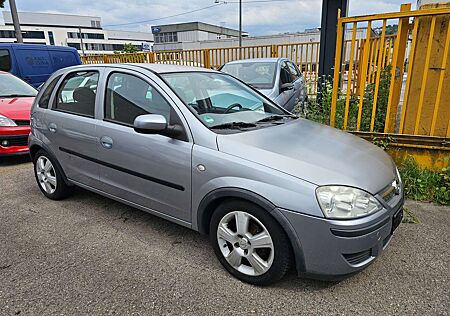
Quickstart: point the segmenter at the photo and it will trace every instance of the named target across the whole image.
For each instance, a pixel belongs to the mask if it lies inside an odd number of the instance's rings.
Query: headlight
[[[349,219],[361,217],[378,211],[382,209],[381,204],[370,194],[364,191],[354,188],[342,186],[323,186],[316,189],[316,195],[320,206],[323,212],[325,217],[336,219]]]
[[[14,121],[7,117],[0,114],[0,127],[6,127],[17,126],[17,125]]]

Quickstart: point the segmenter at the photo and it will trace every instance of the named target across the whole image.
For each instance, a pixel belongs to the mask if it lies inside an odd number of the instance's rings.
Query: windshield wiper
[[[292,115],[273,115],[269,116],[260,120],[256,121],[256,123],[260,123],[267,122],[278,121],[287,118],[293,118],[291,119],[297,118],[296,116]]]
[[[210,127],[212,129],[232,129],[251,128],[256,127],[257,125],[253,123],[239,122],[229,122],[231,123],[227,123],[215,125]]]

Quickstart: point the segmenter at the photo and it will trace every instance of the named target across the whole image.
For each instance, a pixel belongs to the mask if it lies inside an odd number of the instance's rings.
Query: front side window
[[[285,62],[283,62],[282,65],[280,72],[280,83],[282,84],[289,83],[293,82],[291,73],[290,72],[289,68]]]
[[[272,89],[275,81],[276,63],[274,62],[244,62],[242,63],[233,63],[224,65],[221,71],[225,72],[247,83],[258,89]]]
[[[95,109],[95,102],[99,73],[95,71],[84,71],[80,72],[72,73],[65,78],[58,91],[56,100],[55,101],[55,109],[66,112],[90,117],[94,117]]]
[[[295,80],[299,79],[298,73],[296,68],[294,64],[290,62],[287,62],[288,67],[291,75],[292,81],[297,81]]]
[[[123,73],[113,73],[108,77],[105,106],[105,120],[111,121],[126,125],[132,126],[136,117],[140,115],[151,114],[156,114],[163,115],[166,119],[170,123],[170,116],[171,108],[168,102],[163,98],[159,92],[148,83],[139,77]]]
[[[0,98],[26,97],[33,97],[37,95],[37,90],[25,82],[18,78],[8,73],[2,73],[0,76]]]
[[[162,74],[162,76],[168,84],[197,117],[200,121],[208,127],[213,130],[233,129],[237,130],[250,129],[270,126],[273,124],[281,124],[294,117],[246,85],[226,74],[221,73],[203,72],[187,72],[183,73],[170,73]]]
[[[2,71],[9,72],[11,69],[11,60],[9,50],[3,49],[1,50],[0,51],[0,71]]]

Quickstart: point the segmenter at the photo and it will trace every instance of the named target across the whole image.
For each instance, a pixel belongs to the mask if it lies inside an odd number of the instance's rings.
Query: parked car
[[[220,70],[232,75],[257,89],[277,104],[289,111],[293,111],[296,105],[300,105],[299,109],[303,109],[308,97],[306,87],[305,81],[301,72],[293,62],[285,58],[260,58],[256,59],[252,59],[233,61],[225,64]]]
[[[392,160],[383,150],[356,136],[294,116],[249,86],[225,73],[200,68],[153,64],[105,64],[74,67],[56,72],[41,89],[32,107],[32,130],[29,143],[37,184],[46,197],[57,200],[66,197],[74,186],[79,186],[209,235],[215,252],[224,268],[242,281],[263,285],[280,280],[294,263],[300,275],[332,278],[357,272],[368,266],[387,246],[402,217],[403,193],[400,177]],[[73,90],[73,82],[80,85]],[[191,256],[195,261],[195,248]]]
[[[28,136],[30,132],[30,113],[32,104],[37,93],[35,89],[23,81],[9,73],[0,71],[0,156],[15,154],[19,154],[28,153]]]
[[[81,64],[80,57],[76,49],[69,47],[45,45],[24,44],[6,43],[0,43],[0,71],[10,72],[36,88],[45,82],[49,78],[51,74],[57,70],[67,67]]]

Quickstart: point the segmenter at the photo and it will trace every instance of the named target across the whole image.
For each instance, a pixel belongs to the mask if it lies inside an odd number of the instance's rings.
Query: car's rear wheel
[[[281,279],[289,269],[291,261],[291,251],[289,242],[283,230],[273,217],[268,212],[253,204],[245,201],[233,200],[224,203],[218,207],[212,216],[210,227],[210,236],[213,248],[219,260],[226,270],[239,279],[245,282],[257,285],[265,285],[273,283]]]
[[[47,197],[51,199],[57,200],[62,199],[66,197],[70,194],[72,190],[65,182],[63,178],[62,172],[59,166],[55,160],[43,150],[39,150],[34,157],[34,165],[35,177],[38,185],[42,193]]]

